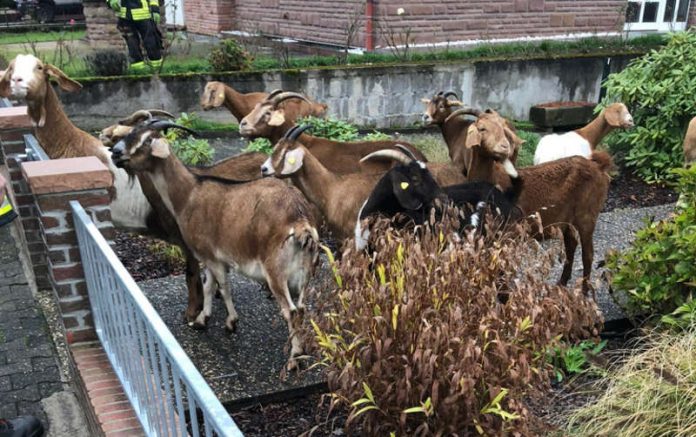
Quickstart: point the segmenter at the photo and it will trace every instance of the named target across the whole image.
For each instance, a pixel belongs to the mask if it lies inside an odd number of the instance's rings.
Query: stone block
[[[34,194],[39,194],[80,191],[85,190],[110,187],[113,181],[112,174],[104,164],[95,156],[31,162],[26,162],[21,165],[24,177],[28,182]]]

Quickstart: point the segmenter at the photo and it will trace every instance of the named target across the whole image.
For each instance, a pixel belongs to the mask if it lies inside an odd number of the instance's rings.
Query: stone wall
[[[439,90],[455,90],[464,102],[482,107],[492,107],[515,119],[527,119],[530,107],[535,104],[559,100],[577,100],[597,102],[603,70],[607,57],[588,57],[548,60],[490,61],[444,64],[422,64],[387,66],[367,66],[347,68],[329,68],[285,72],[243,73],[136,79],[86,81],[80,93],[59,93],[69,117],[84,128],[100,129],[139,108],[162,108],[174,113],[183,112],[197,112],[205,118],[230,121],[232,116],[225,110],[202,112],[199,103],[199,97],[207,80],[220,80],[243,92],[278,89],[301,91],[318,100],[328,104],[330,115],[365,126],[386,127],[404,127],[419,121],[423,110],[422,97],[430,96]],[[622,70],[629,57],[614,57],[611,63],[612,71]]]

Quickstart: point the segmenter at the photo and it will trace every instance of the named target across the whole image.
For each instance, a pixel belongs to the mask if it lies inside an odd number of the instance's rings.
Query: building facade
[[[457,45],[481,41],[512,40],[531,38],[562,38],[595,35],[617,35],[629,31],[644,32],[682,30],[696,23],[696,0],[655,0],[651,1],[601,0],[490,0],[486,1],[438,0],[379,0],[347,1],[331,0],[317,1],[283,0],[166,0],[182,3],[185,26],[192,33],[217,36],[226,31],[255,33],[325,44],[345,46],[349,27],[354,24],[356,29],[350,45],[371,50],[386,47],[389,41],[393,44],[403,44],[407,34],[410,45],[420,46]]]

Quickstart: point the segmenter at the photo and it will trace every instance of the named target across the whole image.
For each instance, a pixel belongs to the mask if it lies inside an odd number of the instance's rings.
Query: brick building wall
[[[184,19],[187,30],[193,33],[208,35],[217,35],[222,30],[232,30],[235,26],[235,4],[241,2],[233,0],[183,0],[184,15]]]
[[[626,0],[495,0],[491,1],[431,0],[382,0],[376,2],[375,18],[381,19],[396,30],[410,26],[415,44],[442,43],[474,39],[491,39],[578,33],[613,32],[622,29]],[[185,0],[185,18],[188,29],[194,33],[216,35],[222,30],[238,30],[285,36],[299,39],[332,44],[344,44],[349,14],[354,10],[363,11],[365,0],[351,1],[328,0],[317,2],[298,0],[211,0],[195,1]],[[353,45],[364,46],[364,22]],[[378,45],[384,44],[380,37],[380,25],[375,22],[375,37]],[[404,8],[405,14],[397,16],[397,8]]]
[[[690,28],[696,27],[696,0],[691,0],[691,2],[689,8],[689,14],[687,23],[687,27]]]

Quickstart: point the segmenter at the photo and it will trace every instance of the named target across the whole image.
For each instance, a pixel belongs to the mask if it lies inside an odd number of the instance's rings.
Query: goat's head
[[[606,122],[612,127],[626,129],[634,126],[634,122],[633,118],[625,104],[621,103],[612,103],[605,108],[603,112]]]
[[[152,170],[158,161],[166,159],[171,155],[171,149],[169,143],[161,134],[164,130],[175,128],[197,135],[195,131],[167,120],[153,119],[134,127],[127,135],[116,143],[112,149],[112,160],[117,167],[123,168],[130,172],[147,171]]]
[[[525,142],[517,136],[507,124],[506,120],[495,111],[487,108],[468,129],[465,147],[470,148],[476,148],[476,151],[482,155],[489,157],[503,164],[506,170],[511,176],[516,177],[517,174],[510,159],[513,155],[517,147]]]
[[[99,137],[104,146],[111,148],[132,131],[134,127],[146,121],[152,121],[156,115],[158,117],[163,117],[171,119],[176,118],[170,113],[162,110],[154,109],[148,110],[138,110],[125,119],[120,120],[116,123],[105,128],[100,132]]]
[[[285,92],[277,90],[270,94],[264,101],[258,103],[253,110],[242,119],[239,126],[241,136],[253,138],[262,137],[270,137],[275,129],[286,123],[285,108],[280,104],[289,99],[299,99],[311,103],[304,95],[293,92]]]
[[[216,81],[211,81],[206,84],[204,90],[200,98],[200,104],[205,111],[210,110],[214,108],[220,107],[224,102],[225,98],[225,86],[223,83]]]
[[[456,93],[452,91],[445,92],[441,91],[430,99],[426,98],[421,99],[421,102],[425,104],[426,108],[423,114],[422,119],[424,125],[443,124],[453,111],[451,108],[464,105],[459,101]],[[451,96],[455,99],[450,99]]]
[[[263,176],[269,176],[274,175],[278,177],[287,177],[298,171],[302,166],[306,150],[297,140],[302,133],[311,128],[310,124],[309,125],[295,126],[288,130],[282,139],[277,142],[270,157],[261,165],[261,172]]]
[[[7,97],[12,96],[19,99],[26,99],[29,101],[42,101],[46,94],[46,88],[49,82],[49,78],[55,78],[59,86],[66,91],[77,91],[82,87],[79,83],[69,78],[58,68],[50,64],[44,63],[39,59],[32,55],[25,55],[19,54],[11,61],[0,80],[0,97]]]
[[[430,205],[440,191],[439,186],[426,166],[422,161],[417,160],[410,150],[404,145],[396,144],[397,149],[385,149],[372,152],[361,159],[362,162],[372,159],[385,158],[392,159],[400,163],[388,171],[375,188],[374,193],[378,190],[385,191],[377,195],[386,196],[389,189],[404,210],[419,210],[425,205]]]

